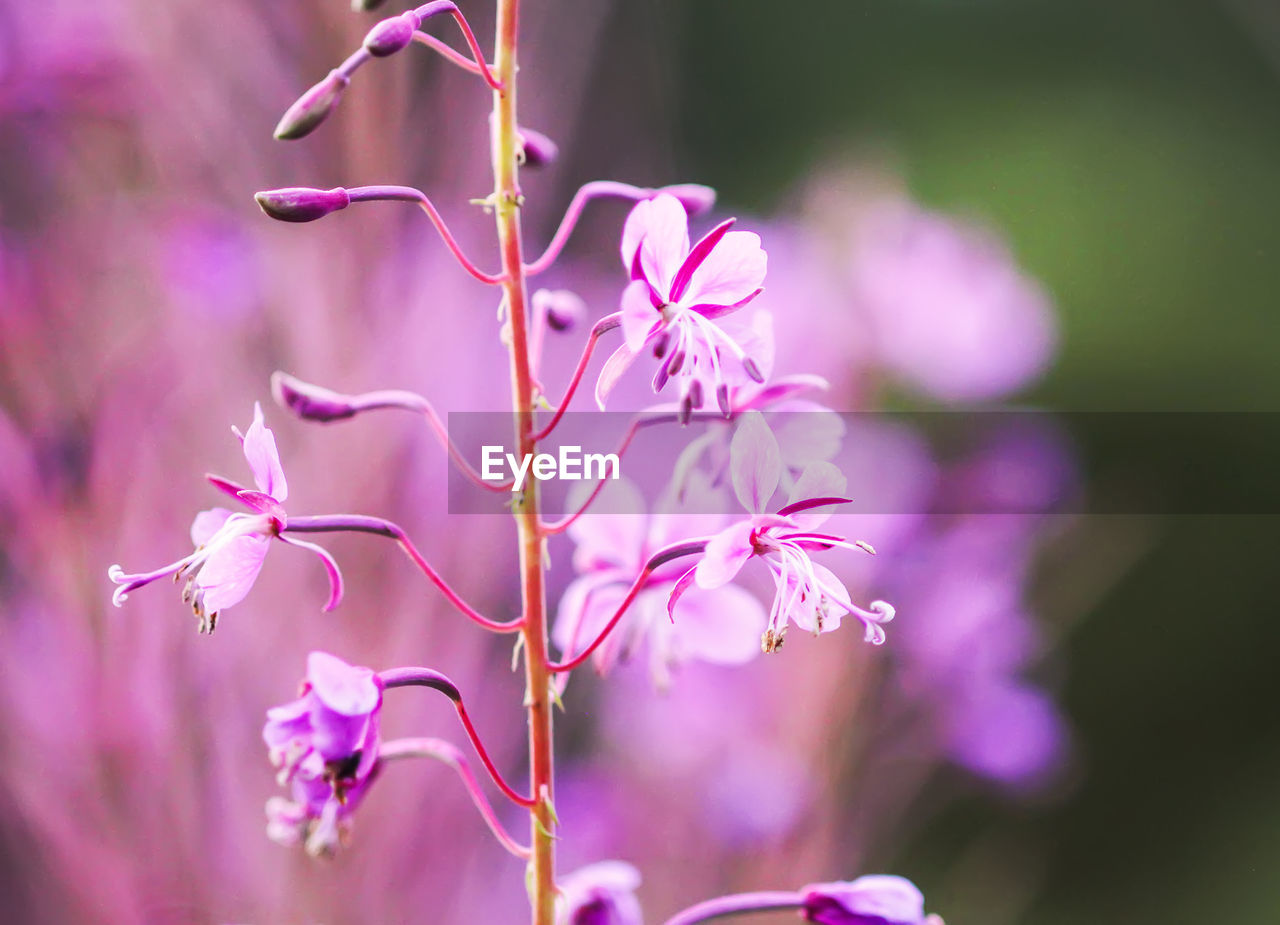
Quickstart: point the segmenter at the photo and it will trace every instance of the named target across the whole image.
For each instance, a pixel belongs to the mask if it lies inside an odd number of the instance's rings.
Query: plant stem
[[[536,480],[518,495],[514,511],[518,531],[523,610],[523,633],[527,684],[526,699],[529,727],[530,793],[539,801],[531,810],[531,837],[532,853],[529,886],[533,925],[554,925],[555,899],[553,824],[550,801],[553,787],[552,725],[542,545],[538,513],[538,493]],[[535,454],[533,388],[528,347],[527,300],[519,214],[521,197],[517,174],[516,72],[519,0],[498,0],[494,68],[502,88],[494,91],[492,152],[495,187],[493,202],[505,279],[503,283],[509,328],[509,346],[516,438],[519,454]]]

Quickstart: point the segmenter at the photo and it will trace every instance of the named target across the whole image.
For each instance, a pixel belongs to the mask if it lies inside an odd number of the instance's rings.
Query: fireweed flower
[[[761,292],[768,261],[757,234],[729,230],[735,220],[724,221],[690,248],[687,213],[676,196],[661,192],[635,205],[624,227],[620,256],[632,280],[622,295],[620,314],[625,343],[606,362],[597,384],[596,397],[601,407],[618,379],[644,348],[651,347],[661,362],[652,386],[658,393],[673,376],[680,381],[680,401],[686,413],[703,406],[706,388],[697,373],[708,373],[718,397],[736,375],[763,380],[755,359],[716,320],[747,304]]]
[[[300,698],[268,711],[263,733],[272,763],[280,769],[279,783],[292,785],[293,801],[274,797],[268,804],[268,833],[274,840],[289,844],[304,836],[310,854],[328,853],[337,843],[340,827],[377,773],[382,686],[372,669],[353,666],[330,654],[318,651],[310,653]]]
[[[222,507],[199,512],[190,529],[194,553],[149,573],[128,574],[117,564],[108,569],[108,577],[118,586],[112,598],[115,606],[122,606],[133,590],[170,575],[183,582],[182,600],[192,606],[201,633],[213,632],[221,611],[240,602],[248,593],[261,570],[272,538],[312,551],[322,559],[330,578],[331,594],[325,610],[334,609],[342,597],[341,574],[329,553],[319,546],[283,535],[287,520],[283,505],[287,497],[287,484],[271,430],[265,426],[261,406],[255,402],[254,421],[244,434],[233,428],[241,443],[257,489],[248,489],[218,476],[208,476],[210,483],[248,507],[251,513],[234,513]]]
[[[804,900],[801,913],[805,921],[822,925],[942,925],[940,917],[924,915],[924,897],[917,887],[905,878],[889,875],[867,875],[853,881],[813,884],[803,888]]]
[[[568,586],[560,602],[553,639],[567,658],[577,654],[598,636],[621,604],[632,581],[655,551],[691,536],[705,535],[720,527],[723,517],[682,511],[669,505],[645,517],[638,490],[628,481],[612,482],[596,503],[607,507],[610,513],[588,514],[575,521],[568,531],[577,544],[573,561],[579,577]],[[672,668],[691,660],[720,664],[742,664],[757,654],[757,641],[766,619],[759,602],[744,590],[729,585],[688,595],[677,620],[672,621],[665,604],[684,568],[677,559],[655,569],[622,620],[592,656],[597,669],[602,675],[646,645],[650,675],[656,687],[668,686]],[[700,485],[694,495],[703,497],[710,487]]]
[[[642,925],[643,919],[640,905],[634,894],[641,881],[640,874],[632,865],[618,861],[603,861],[582,868],[566,876],[559,884],[561,893],[557,919],[558,925]]]
[[[744,415],[730,446],[730,475],[737,498],[752,516],[737,522],[713,536],[698,563],[678,580],[667,606],[674,613],[676,603],[692,583],[703,589],[721,588],[733,579],[750,558],[759,558],[768,566],[777,588],[761,646],[768,653],[781,647],[789,621],[816,634],[836,630],[847,613],[863,621],[866,641],[879,645],[885,640],[882,625],[893,619],[894,607],[883,601],[874,601],[867,610],[854,605],[844,584],[829,570],[811,560],[810,552],[838,547],[872,552],[865,543],[851,542],[839,536],[815,531],[838,504],[847,503],[845,477],[831,463],[817,462],[807,467],[796,481],[787,504],[774,514],[764,512],[781,479],[782,463],[778,443],[759,411]]]

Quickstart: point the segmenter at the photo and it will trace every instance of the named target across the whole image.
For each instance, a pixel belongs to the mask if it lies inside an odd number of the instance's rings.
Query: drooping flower
[[[316,651],[309,654],[300,698],[268,711],[263,733],[272,763],[280,769],[279,783],[291,785],[293,800],[277,797],[268,802],[269,836],[288,845],[305,836],[308,851],[313,854],[329,853],[337,843],[341,827],[376,774],[379,766],[379,716],[382,703],[382,686],[372,669],[353,666],[328,653]]]
[[[743,344],[716,320],[747,304],[761,292],[768,261],[757,234],[730,230],[733,218],[719,225],[690,247],[687,211],[674,196],[661,192],[636,204],[624,226],[621,256],[632,281],[623,292],[620,314],[625,343],[607,360],[597,384],[596,397],[601,406],[621,375],[645,347],[651,347],[661,362],[653,384],[656,393],[674,376],[680,383],[680,401],[686,413],[703,406],[708,375],[719,400],[734,380],[743,377],[762,381],[763,375]]]
[[[577,546],[573,560],[579,577],[567,588],[561,600],[552,639],[568,658],[583,650],[602,631],[623,600],[632,581],[655,551],[684,539],[710,533],[720,527],[723,517],[680,509],[665,500],[656,511],[646,515],[638,490],[627,480],[612,481],[595,504],[608,513],[587,513],[568,529]],[[651,678],[658,687],[668,686],[672,668],[691,660],[720,664],[740,664],[754,657],[766,616],[756,598],[741,589],[729,585],[711,590],[698,590],[689,594],[677,620],[672,620],[664,604],[684,569],[678,559],[656,568],[624,617],[592,657],[600,674],[646,647]]]
[[[874,601],[867,610],[853,604],[846,586],[830,570],[812,561],[810,552],[838,547],[872,552],[869,545],[815,530],[829,517],[834,506],[845,503],[846,479],[834,465],[820,461],[808,465],[793,485],[788,504],[775,513],[766,513],[766,508],[778,486],[782,471],[781,448],[760,412],[753,411],[743,415],[730,447],[730,473],[736,496],[751,516],[720,531],[708,542],[700,561],[677,581],[667,605],[674,614],[676,603],[693,583],[706,590],[724,587],[750,559],[759,557],[769,569],[777,588],[761,644],[766,653],[781,647],[789,621],[814,634],[837,630],[845,614],[854,615],[864,623],[866,641],[879,645],[885,639],[882,625],[893,619],[895,609],[886,602]]]
[[[915,885],[905,878],[891,875],[868,875],[849,881],[813,884],[801,889],[805,896],[801,914],[806,921],[820,925],[944,925],[938,916],[925,916],[923,895]]]
[[[560,902],[557,919],[558,925],[643,925],[642,909],[634,893],[641,883],[640,873],[631,865],[620,861],[601,861],[576,870],[560,881]]]
[[[287,520],[283,506],[288,490],[273,434],[265,425],[260,405],[255,403],[253,422],[244,434],[233,428],[241,443],[257,489],[249,489],[215,475],[207,478],[218,489],[242,502],[251,513],[236,513],[221,507],[200,512],[193,521],[190,535],[196,551],[181,559],[148,573],[128,574],[117,564],[108,569],[108,577],[118,586],[113,595],[114,604],[121,607],[133,590],[170,575],[183,581],[182,599],[191,606],[198,619],[200,632],[213,632],[221,611],[240,602],[248,593],[261,570],[272,538],[312,551],[321,558],[330,579],[331,593],[325,609],[332,610],[342,598],[342,582],[338,567],[328,552],[315,544],[283,535]]]
[[[377,775],[381,765],[376,763],[371,772],[338,795],[321,776],[298,775],[291,782],[292,798],[272,797],[267,801],[266,808],[268,838],[288,848],[302,842],[308,854],[317,857],[332,855],[345,840],[351,827],[351,818]]]

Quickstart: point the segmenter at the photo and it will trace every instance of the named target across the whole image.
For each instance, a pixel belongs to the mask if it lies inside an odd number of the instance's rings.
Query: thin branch
[[[526,275],[533,276],[545,271],[556,259],[563,249],[588,203],[595,198],[620,198],[632,201],[639,201],[654,194],[655,190],[613,181],[592,181],[581,187],[575,194],[556,232],[543,254],[532,262],[525,265]]]
[[[589,364],[599,337],[621,325],[621,313],[614,313],[598,321],[590,332],[581,355],[563,396],[556,407],[553,417],[544,428],[533,435],[532,440],[541,441],[550,435],[565,413],[582,379]]]
[[[518,858],[528,860],[532,849],[519,843],[505,830],[472,772],[464,755],[453,744],[434,738],[403,738],[384,743],[378,752],[383,761],[409,758],[425,758],[438,761],[451,767],[458,773],[476,808],[493,835],[506,850]]]
[[[431,200],[424,192],[410,187],[384,185],[351,188],[347,191],[352,201],[405,201],[417,203],[428,216],[447,247],[465,271],[481,282],[492,285],[503,283],[507,278],[502,274],[490,274],[481,270],[464,253]]]
[[[523,618],[501,623],[486,617],[461,598],[420,553],[400,525],[383,519],[365,515],[326,515],[290,518],[282,532],[360,532],[378,535],[393,539],[426,576],[444,595],[455,608],[486,629],[503,633],[519,631],[523,625]]]

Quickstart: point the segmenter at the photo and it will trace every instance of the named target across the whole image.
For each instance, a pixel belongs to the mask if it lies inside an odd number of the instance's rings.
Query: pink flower
[[[305,836],[307,850],[313,854],[329,854],[338,842],[345,821],[377,773],[379,765],[379,716],[382,703],[382,686],[372,669],[353,666],[330,654],[317,651],[309,654],[301,696],[291,703],[270,709],[263,733],[272,762],[280,769],[279,783],[292,785],[293,801],[278,797],[268,802],[268,834],[274,840],[290,845]]]
[[[893,619],[894,607],[883,601],[874,601],[867,610],[854,605],[844,584],[828,569],[812,561],[810,552],[838,547],[872,552],[868,545],[816,530],[838,504],[845,503],[846,479],[833,464],[817,461],[806,467],[793,486],[788,504],[774,514],[764,512],[781,479],[783,463],[779,444],[758,410],[744,414],[730,446],[730,473],[736,496],[752,517],[736,522],[713,536],[698,563],[678,580],[667,605],[672,609],[692,583],[703,589],[718,589],[731,582],[748,560],[758,557],[767,565],[777,587],[761,646],[766,653],[781,647],[789,621],[816,634],[836,630],[847,613],[863,621],[866,641],[879,645],[885,640],[882,625]]]
[[[199,512],[189,532],[196,551],[182,559],[148,573],[126,574],[118,564],[110,566],[108,576],[118,586],[112,598],[116,606],[122,606],[131,591],[167,576],[185,579],[182,596],[198,617],[200,632],[213,632],[221,611],[240,602],[248,593],[261,570],[272,537],[312,551],[320,557],[330,577],[331,593],[325,609],[332,610],[342,598],[342,584],[339,569],[329,553],[317,545],[282,535],[287,521],[283,505],[289,491],[272,432],[265,425],[260,405],[255,403],[253,422],[243,436],[235,427],[257,489],[248,489],[218,476],[207,476],[211,483],[249,508],[250,513],[235,513],[222,507]]]
[[[716,321],[752,301],[761,291],[768,261],[757,234],[729,230],[735,220],[724,221],[690,248],[687,213],[677,198],[665,192],[636,204],[624,227],[621,257],[633,280],[622,295],[620,314],[625,343],[606,362],[597,385],[596,396],[600,407],[622,374],[646,346],[652,345],[655,355],[662,361],[653,384],[659,392],[673,376],[680,380],[681,404],[687,412],[702,407],[707,376],[723,405],[729,384],[743,376],[762,382],[763,376],[741,341]]]
[[[949,403],[997,400],[1036,380],[1051,360],[1056,338],[1055,321],[1047,294],[1037,282],[1022,273],[1005,245],[989,232],[902,203],[890,203],[874,209],[861,226],[851,271],[855,299],[871,320],[874,345],[885,368],[929,395]]]
[[[553,639],[566,657],[574,656],[596,638],[620,606],[632,581],[654,552],[670,544],[717,529],[722,517],[667,510],[646,515],[639,493],[629,481],[612,482],[597,504],[607,505],[610,513],[588,514],[575,521],[568,531],[577,544],[573,563],[580,576],[568,587],[561,599]],[[719,664],[741,664],[757,653],[756,642],[766,619],[759,602],[743,590],[730,586],[689,594],[678,620],[671,620],[665,603],[682,572],[678,560],[656,568],[624,617],[592,657],[599,673],[605,674],[619,661],[625,661],[645,646],[653,683],[661,688],[669,685],[672,668],[691,660]]]
[[[641,881],[640,874],[632,865],[619,861],[603,861],[584,867],[566,876],[560,883],[561,903],[557,917],[557,925],[642,925],[643,917],[639,903],[634,894]]]

